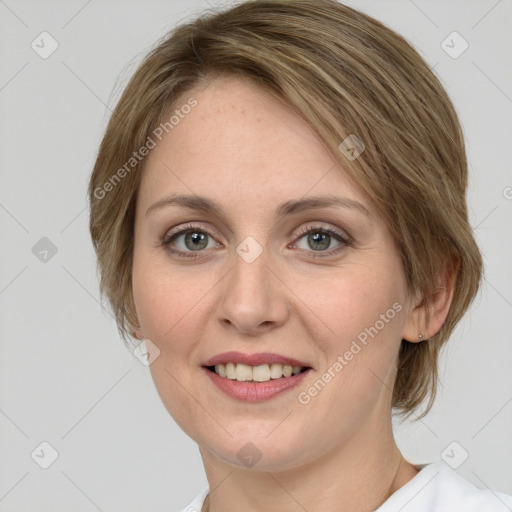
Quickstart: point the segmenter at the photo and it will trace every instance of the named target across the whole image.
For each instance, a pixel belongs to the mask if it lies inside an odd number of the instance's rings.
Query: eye
[[[181,257],[189,257],[193,258],[198,256],[198,253],[207,248],[218,247],[221,245],[214,241],[213,237],[209,234],[207,230],[200,226],[194,225],[188,225],[183,227],[171,235],[167,236],[162,243],[168,251]]]
[[[350,240],[348,236],[331,228],[317,226],[317,227],[309,225],[295,234],[300,239],[293,245],[300,249],[321,254],[313,254],[312,257],[325,256],[329,256],[338,253],[346,247],[350,245]]]
[[[311,257],[326,257],[339,253],[351,243],[348,235],[327,227],[309,225],[294,234],[299,239],[292,246],[311,253]],[[179,257],[190,258],[196,258],[200,256],[200,253],[206,249],[222,247],[205,228],[201,226],[188,224],[171,234],[165,237],[161,245],[165,247],[168,252]]]

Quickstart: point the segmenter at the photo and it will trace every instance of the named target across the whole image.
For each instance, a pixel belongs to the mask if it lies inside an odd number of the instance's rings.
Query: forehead
[[[363,195],[306,121],[290,107],[250,81],[232,77],[222,77],[190,89],[173,107],[171,114],[192,98],[197,102],[196,106],[180,118],[178,123],[157,144],[147,157],[140,192],[140,200],[145,203],[157,200],[165,194],[182,192],[214,197],[220,202],[227,199],[245,206],[258,205],[258,201],[296,199],[310,193],[338,193],[363,201]]]

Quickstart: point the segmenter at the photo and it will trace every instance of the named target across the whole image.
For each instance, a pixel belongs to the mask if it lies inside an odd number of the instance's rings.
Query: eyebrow
[[[335,196],[316,196],[295,200],[291,200],[283,203],[277,207],[275,214],[278,219],[303,211],[335,206],[351,209],[358,211],[371,218],[369,210],[362,203],[348,198]],[[177,206],[185,208],[197,210],[221,217],[224,213],[221,205],[215,201],[202,196],[192,195],[171,195],[160,199],[149,207],[146,212],[146,216],[155,211],[170,206]]]

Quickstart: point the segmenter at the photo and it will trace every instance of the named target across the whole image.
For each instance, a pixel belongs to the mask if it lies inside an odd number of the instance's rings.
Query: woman
[[[478,489],[441,462],[419,467],[404,459],[395,442],[391,425],[392,412],[407,416],[422,405],[425,415],[435,398],[438,353],[476,294],[483,264],[468,222],[466,205],[467,165],[462,131],[448,95],[417,52],[399,36],[371,17],[331,0],[255,1],[179,26],[147,56],[124,91],[103,138],[89,186],[91,209],[90,227],[101,273],[101,290],[112,304],[123,339],[133,336],[149,365],[158,393],[171,416],[199,446],[209,484],[186,509],[215,512],[263,510],[440,511],[511,510],[512,497]]]

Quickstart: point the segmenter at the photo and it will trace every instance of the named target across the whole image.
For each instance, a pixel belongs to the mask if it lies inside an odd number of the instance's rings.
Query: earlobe
[[[130,309],[130,314],[128,318],[128,322],[130,329],[130,333],[132,337],[139,340],[143,340],[144,337],[140,323],[133,298],[133,293],[132,291],[131,301],[133,309]]]
[[[403,330],[402,334],[402,338],[412,343],[415,343],[428,340],[439,332],[447,317],[451,306],[458,267],[458,263],[452,259],[445,270],[444,275],[438,277],[435,291],[428,297],[419,297],[416,304],[411,311]]]
[[[144,339],[144,337],[140,329],[134,329],[136,330],[132,330],[131,335],[136,339],[140,340]]]

